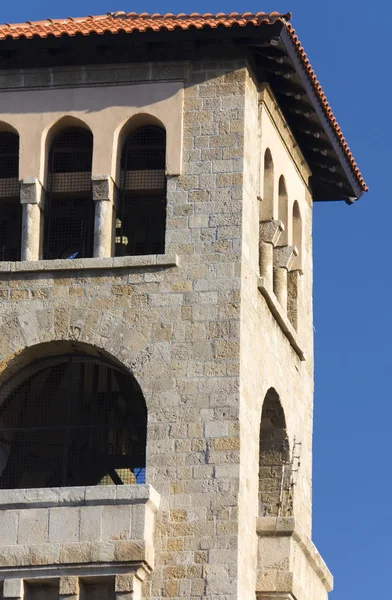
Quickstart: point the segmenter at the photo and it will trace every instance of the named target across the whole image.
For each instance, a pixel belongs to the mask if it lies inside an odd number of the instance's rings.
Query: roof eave
[[[350,166],[340,143],[321,105],[314,88],[304,67],[286,27],[282,27],[280,34],[281,39],[290,58],[295,68],[303,86],[309,98],[329,140],[339,160],[341,166],[346,176],[353,193],[351,198],[342,197],[342,200],[351,203],[361,197],[365,191],[356,178]]]

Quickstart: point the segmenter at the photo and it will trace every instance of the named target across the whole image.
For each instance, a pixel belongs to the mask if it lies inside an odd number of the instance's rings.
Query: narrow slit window
[[[0,261],[19,261],[21,257],[21,242],[22,208],[20,203],[19,190],[19,137],[16,133],[8,132],[0,132],[0,201],[1,205],[0,214]]]
[[[71,128],[64,131],[57,136],[52,145],[49,156],[48,185],[47,205],[45,211],[45,232],[44,259],[78,258],[91,257],[93,253],[94,213],[94,204],[92,196],[91,176],[93,144],[93,138],[90,131],[80,128]]]
[[[121,180],[120,184],[121,192],[120,204],[116,220],[116,256],[133,255],[164,254],[165,248],[166,212],[166,177],[165,172],[166,134],[163,129],[155,126],[147,126],[138,129],[130,134],[125,144],[121,161]]]

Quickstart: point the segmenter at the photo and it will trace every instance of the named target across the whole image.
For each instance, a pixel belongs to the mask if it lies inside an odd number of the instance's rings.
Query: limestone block
[[[53,508],[49,509],[49,542],[78,542],[80,538],[79,532],[80,526],[80,508],[67,506],[69,507]]]
[[[78,597],[79,593],[79,578],[72,576],[64,576],[60,577],[59,586],[59,592],[60,596],[73,596]]]
[[[19,516],[18,539],[18,544],[38,544],[48,542],[48,511],[45,509],[36,509],[31,509],[21,510]]]
[[[6,578],[3,583],[3,599],[23,599],[24,595],[24,584],[23,579],[10,579]]]

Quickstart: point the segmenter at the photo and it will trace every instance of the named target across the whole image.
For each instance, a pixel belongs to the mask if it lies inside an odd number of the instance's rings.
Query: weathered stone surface
[[[71,83],[98,102],[110,103],[118,82],[139,82],[131,91],[144,97],[155,90],[154,105],[160,90],[177,95],[183,112],[174,137],[175,165],[168,165],[167,192],[167,225],[165,255],[112,257],[115,160],[107,145],[91,178],[96,208],[94,259],[40,261],[40,205],[33,204],[36,182],[23,187],[25,235],[23,261],[0,263],[0,384],[35,360],[60,353],[85,352],[115,361],[133,374],[145,397],[148,412],[147,481],[152,487],[139,485],[0,492],[0,570],[26,567],[34,580],[42,566],[61,566],[60,595],[78,597],[77,578],[111,576],[110,598],[141,600],[170,597],[227,600],[255,598],[255,586],[265,600],[326,600],[328,583],[319,563],[311,563],[311,543],[295,541],[299,549],[294,562],[284,543],[274,544],[281,522],[272,535],[257,535],[259,473],[272,496],[279,499],[279,471],[259,472],[260,422],[264,398],[271,387],[277,390],[284,412],[289,443],[301,442],[301,471],[294,490],[293,511],[296,522],[309,537],[311,518],[311,448],[313,380],[311,222],[311,203],[307,182],[310,174],[275,101],[266,89],[261,96],[244,60],[139,66],[62,69],[51,74],[50,94],[65,93],[57,87]],[[268,147],[274,160],[275,174],[272,220],[260,224],[259,201],[264,183],[263,158]],[[302,273],[286,282],[294,255],[292,213],[294,200],[299,203],[303,226]],[[16,73],[2,76],[0,86],[24,89],[35,82],[46,89],[46,74],[40,71],[22,78]],[[284,228],[288,246],[265,253],[269,277],[260,272],[260,243],[275,247]],[[73,113],[83,121],[95,120],[94,143],[100,139],[102,121],[75,105]],[[273,289],[272,267],[286,272],[281,295]],[[279,205],[278,178],[283,175],[287,184],[287,203]],[[45,168],[34,159],[29,165],[37,180]],[[268,279],[267,287],[259,285],[260,274]],[[158,80],[177,80],[159,88]],[[269,567],[262,569],[262,556],[267,556]],[[142,91],[140,81],[152,82]],[[110,131],[111,149],[116,134]]]

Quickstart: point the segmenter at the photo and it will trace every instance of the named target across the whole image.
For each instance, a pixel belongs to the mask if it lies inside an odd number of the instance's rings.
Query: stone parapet
[[[121,486],[97,486],[45,489],[3,490],[0,494],[0,528],[2,532],[0,539],[0,577],[11,570],[14,577],[27,567],[32,577],[36,569],[53,566],[73,569],[83,567],[86,574],[92,569],[95,574],[101,563],[111,563],[114,574],[117,566],[142,566],[148,573],[154,565],[154,541],[153,537],[155,514],[159,507],[160,495],[149,485],[126,485]]]

